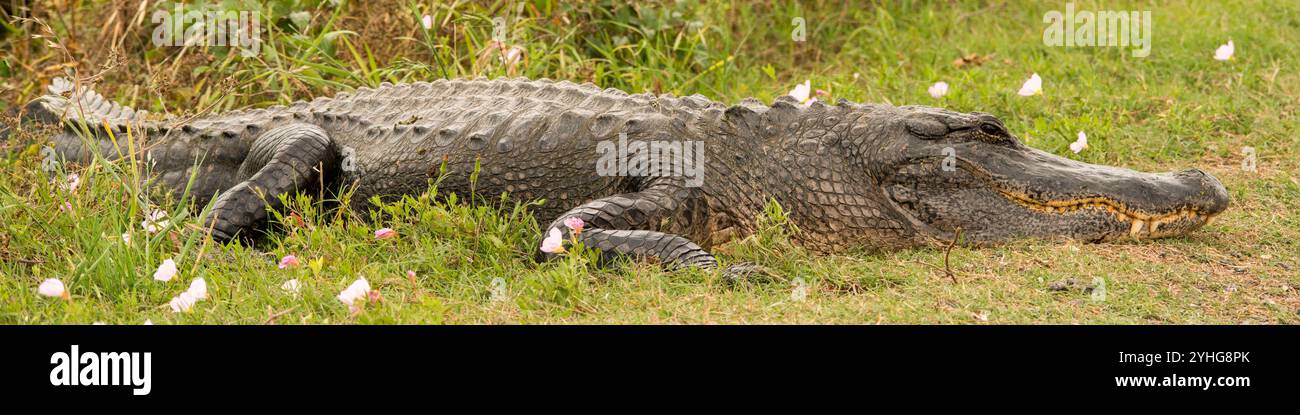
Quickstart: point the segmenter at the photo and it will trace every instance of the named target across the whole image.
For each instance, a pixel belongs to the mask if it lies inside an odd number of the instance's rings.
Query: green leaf
[[[313,277],[320,277],[323,267],[324,257],[319,257],[308,261],[308,266],[312,273]]]
[[[300,11],[289,14],[289,17],[296,28],[303,32],[307,30],[311,20],[311,13],[306,11]]]

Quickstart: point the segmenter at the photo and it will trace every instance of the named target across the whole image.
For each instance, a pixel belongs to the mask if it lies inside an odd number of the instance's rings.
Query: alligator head
[[[864,119],[877,127],[869,129],[876,142],[898,151],[876,151],[868,166],[890,205],[924,237],[952,239],[959,228],[963,239],[978,245],[1026,237],[1051,238],[1061,237],[1090,241],[1106,241],[1125,237],[1154,238],[1184,235],[1201,227],[1226,208],[1229,200],[1225,187],[1215,178],[1197,169],[1166,173],[1144,173],[1122,168],[1090,164],[1065,158],[1023,145],[996,117],[981,113],[964,114],[930,107],[908,106],[871,111]]]

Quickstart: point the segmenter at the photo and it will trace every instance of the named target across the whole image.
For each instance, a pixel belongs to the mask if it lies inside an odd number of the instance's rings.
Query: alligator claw
[[[211,228],[211,236],[214,241],[222,243],[227,242],[233,240],[234,236],[220,229],[215,228]]]
[[[232,241],[235,237],[234,233],[226,230],[217,220],[213,215],[203,220],[204,226],[204,230],[208,232],[210,236],[215,242],[224,243]]]
[[[722,270],[721,275],[724,282],[728,284],[734,284],[743,281],[766,280],[771,280],[775,278],[776,274],[769,269],[761,265],[745,262],[730,265]]]

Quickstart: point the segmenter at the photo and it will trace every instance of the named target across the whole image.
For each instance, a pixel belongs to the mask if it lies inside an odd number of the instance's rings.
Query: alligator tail
[[[123,134],[127,125],[145,123],[147,113],[111,101],[89,88],[78,88],[65,78],[55,78],[48,89],[48,93],[26,104],[19,124],[24,126],[34,124],[63,125],[62,131],[53,137],[55,150],[68,160],[88,161],[93,154],[86,150],[82,137],[89,131],[91,142],[96,143],[100,153],[113,160],[122,152],[115,149],[105,130],[105,124],[116,134]]]
[[[9,110],[3,119],[6,123],[0,123],[0,141],[4,141],[16,130],[22,127],[34,124],[57,124],[59,121],[58,117],[53,115],[42,102],[45,97],[42,97],[30,102],[21,109],[16,107]],[[8,123],[12,120],[12,124]]]
[[[28,111],[45,120],[70,120],[76,122],[83,122],[88,125],[102,126],[105,122],[111,126],[143,121],[147,115],[147,111],[137,111],[129,107],[110,101],[98,93],[86,87],[78,88],[65,78],[55,78],[48,88],[49,93],[28,105]],[[44,112],[35,112],[32,104],[39,104],[44,108]],[[64,97],[67,92],[69,97]]]

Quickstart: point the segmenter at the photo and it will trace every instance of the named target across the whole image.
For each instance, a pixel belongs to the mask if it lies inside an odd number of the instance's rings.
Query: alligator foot
[[[318,182],[321,166],[328,166],[332,156],[329,139],[321,127],[305,124],[290,124],[267,130],[256,139],[239,171],[251,176],[220,195],[215,202],[204,223],[211,231],[213,238],[222,241],[233,239],[242,232],[248,232],[266,220],[268,216],[267,207],[278,210],[284,208],[279,196],[296,191]]]
[[[717,261],[711,254],[697,244],[682,236],[649,230],[611,230],[598,228],[586,229],[580,233],[580,240],[586,246],[600,251],[604,260],[610,261],[618,257],[629,257],[656,260],[671,267],[696,267],[706,269],[717,268]]]
[[[600,251],[606,260],[623,256],[657,261],[671,268],[686,267],[713,269],[718,265],[714,256],[690,238],[670,231],[685,229],[703,229],[707,219],[707,209],[698,188],[685,187],[680,183],[665,179],[647,186],[643,191],[622,194],[594,200],[572,209],[555,220],[546,230],[559,229],[568,237],[573,233],[565,224],[565,220],[577,217],[585,223],[584,229],[577,234],[583,245]]]
[[[776,274],[766,267],[757,264],[745,262],[730,265],[723,269],[721,273],[722,281],[729,285],[749,281],[769,281],[775,279]]]

